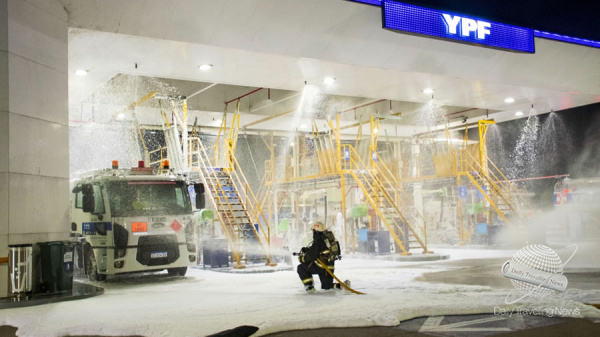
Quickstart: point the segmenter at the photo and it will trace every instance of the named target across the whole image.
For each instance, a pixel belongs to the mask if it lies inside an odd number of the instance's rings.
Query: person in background
[[[312,275],[317,274],[320,280],[322,289],[341,289],[341,285],[333,282],[333,277],[325,270],[325,266],[321,265],[317,259],[325,263],[327,268],[333,272],[335,268],[335,259],[338,257],[332,254],[326,242],[326,230],[324,224],[320,222],[316,222],[313,226],[313,241],[307,247],[303,247],[298,255],[300,263],[297,268],[297,272],[307,292],[311,293],[315,292],[313,277]],[[349,287],[351,282],[347,279],[344,283]]]

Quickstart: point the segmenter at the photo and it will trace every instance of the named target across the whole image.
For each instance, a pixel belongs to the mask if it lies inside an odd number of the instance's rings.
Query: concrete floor
[[[522,315],[514,314],[510,317],[490,314],[476,315],[422,317],[403,322],[397,327],[372,327],[360,328],[300,330],[276,333],[265,336],[272,337],[348,337],[371,336],[401,336],[405,337],[424,336],[476,337],[500,335],[514,337],[525,337],[542,336],[546,337],[573,336],[600,336],[600,322],[584,319]],[[420,277],[415,281],[437,283],[489,286],[498,289],[512,289],[512,283],[501,275],[500,268],[507,258],[497,259],[480,259],[431,262],[425,266],[433,271]],[[577,270],[577,272],[566,272],[565,274],[569,281],[569,288],[586,290],[599,289],[600,285],[600,271],[587,270]],[[600,298],[586,298],[583,303],[600,305]],[[451,270],[435,271],[439,265],[456,267]],[[411,268],[414,266],[402,266],[401,268]]]
[[[390,337],[394,336],[411,337],[421,336],[470,337],[490,336],[499,335],[509,337],[533,337],[537,336],[552,337],[574,336],[587,337],[595,337],[600,336],[600,324],[584,319],[564,318],[552,318],[536,316],[520,317],[514,316],[510,319],[504,319],[490,315],[466,315],[462,316],[449,316],[417,318],[409,321],[403,322],[398,327],[378,327],[333,329],[300,330],[283,332],[266,335],[266,337],[358,337],[362,336],[375,337]],[[423,324],[431,319],[442,322],[437,329],[423,328]],[[467,325],[468,321],[476,322],[472,325]]]
[[[499,258],[497,259],[471,259],[444,261],[428,264],[433,269],[436,265],[452,266],[457,268],[452,270],[428,273],[416,279],[418,281],[472,285],[485,285],[494,288],[512,288],[511,283],[501,275],[500,268],[507,258]],[[585,290],[592,289],[600,289],[600,270],[592,270],[578,269],[572,271],[567,269],[564,273],[568,280],[568,287]],[[405,267],[410,269],[410,266]]]
[[[452,266],[457,269],[427,273],[415,279],[416,281],[436,283],[489,286],[496,289],[512,289],[513,287],[510,281],[501,275],[500,268],[502,264],[506,261],[506,257],[497,259],[483,259],[461,260],[444,261],[439,263],[431,263],[427,265],[433,268],[441,263],[445,266]],[[600,289],[600,271],[596,270],[590,270],[581,269],[577,270],[566,270],[564,273],[568,280],[568,289],[594,290]],[[579,298],[576,300],[589,304],[600,304],[600,294],[591,297]]]
[[[538,316],[514,314],[512,316],[488,314],[473,315],[421,317],[402,322],[395,327],[335,328],[287,331],[266,335],[272,337],[297,337],[304,336],[315,337],[401,336],[439,336],[483,337],[499,335],[515,337],[524,336],[542,336],[546,337],[571,336],[600,336],[600,322],[584,319]],[[481,285],[499,289],[513,288],[511,283],[500,274],[500,267],[506,258],[495,259],[449,260],[426,263],[420,267],[431,268],[432,272],[419,277],[416,281],[436,283],[476,285]],[[570,288],[579,289],[600,289],[600,271],[587,270],[579,270],[575,272],[566,272]],[[226,331],[211,336],[248,336],[253,330],[240,327],[230,331]],[[9,326],[0,326],[0,337],[17,337],[17,329]],[[585,298],[582,302],[599,305],[600,298]],[[456,267],[450,270],[436,271],[440,265]],[[413,268],[414,266],[401,266],[397,268]]]
[[[600,336],[600,323],[595,323],[587,319],[535,316],[512,315],[512,317],[505,317],[489,314],[480,315],[440,316],[417,318],[403,322],[399,326],[393,327],[334,328],[307,330],[294,330],[265,335],[267,337],[382,337],[401,336],[405,337],[426,336],[449,337],[485,337],[489,336],[524,337],[533,337],[537,336],[552,337],[572,336],[585,337],[595,337]],[[234,329],[210,336],[215,337],[235,337],[250,336],[245,333],[248,329]],[[0,337],[17,337],[17,328],[8,326],[0,326]],[[101,336],[70,336],[74,337],[103,337]],[[435,326],[431,326],[430,321],[434,321]],[[124,336],[128,337],[144,337],[142,336]]]

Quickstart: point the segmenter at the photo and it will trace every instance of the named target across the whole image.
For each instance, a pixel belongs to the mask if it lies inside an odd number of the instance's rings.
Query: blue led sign
[[[584,39],[535,30],[531,33],[529,29],[477,19],[460,15],[455,15],[448,12],[439,11],[403,4],[388,0],[347,0],[356,2],[383,7],[384,28],[387,28],[451,39],[467,42],[487,45],[495,47],[534,53],[535,48],[532,35],[536,37],[593,47],[600,48],[600,41]],[[440,26],[437,18],[442,15],[444,26]],[[514,37],[517,40],[511,41]],[[389,21],[389,26],[385,24]]]
[[[542,38],[555,40],[582,45],[598,48],[600,48],[600,41],[597,41],[572,37],[542,31],[534,30],[534,36]]]
[[[363,3],[368,4],[379,6],[381,6],[382,0],[351,0],[349,1],[359,2]]]
[[[535,52],[533,33],[531,29],[525,28],[454,14],[411,5],[404,4],[389,0],[383,0],[382,4],[383,10],[383,27],[390,29],[454,40],[505,49],[531,53]]]

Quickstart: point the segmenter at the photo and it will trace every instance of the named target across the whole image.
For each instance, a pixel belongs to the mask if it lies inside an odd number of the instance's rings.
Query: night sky
[[[539,124],[536,135],[530,139],[530,145],[520,158],[516,150],[522,138],[523,131],[528,119],[524,118],[499,123],[488,131],[487,142],[488,153],[493,162],[511,179],[531,178],[567,174],[573,179],[591,177],[600,177],[600,103],[554,112],[552,117],[550,113],[538,115]],[[530,180],[527,184],[529,190],[536,194],[534,200],[540,207],[552,207],[552,199],[553,187],[557,179]],[[469,134],[470,138],[477,139],[477,131]]]
[[[600,0],[577,0],[565,1],[543,0],[522,0],[518,1],[512,0],[403,0],[397,2],[410,3],[424,7],[449,10],[499,22],[575,37],[584,38],[600,41]]]

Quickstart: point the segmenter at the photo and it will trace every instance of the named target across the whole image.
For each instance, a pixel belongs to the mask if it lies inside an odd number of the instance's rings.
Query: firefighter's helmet
[[[313,230],[319,232],[324,232],[325,230],[325,226],[324,224],[320,222],[316,222],[313,226]]]

